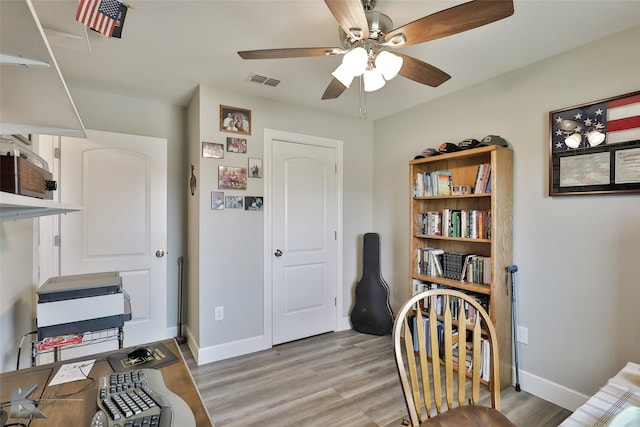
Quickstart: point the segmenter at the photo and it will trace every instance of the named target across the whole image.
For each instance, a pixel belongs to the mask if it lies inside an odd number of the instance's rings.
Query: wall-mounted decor
[[[225,207],[229,209],[243,209],[244,205],[243,201],[245,197],[241,196],[225,196]]]
[[[251,135],[251,111],[249,110],[228,106],[220,105],[220,130],[226,132],[238,133],[240,134]]]
[[[239,190],[237,189],[245,190],[247,186],[247,168],[241,167],[223,166],[219,166],[218,177],[218,189],[232,189]]]
[[[246,196],[244,202],[245,206],[245,210],[252,211],[262,211],[263,209],[263,197],[259,196]]]
[[[249,158],[248,161],[249,178],[261,178],[262,176],[262,159],[253,158]]]
[[[197,185],[197,181],[196,177],[194,173],[194,165],[191,165],[191,174],[189,183],[190,187],[191,194],[192,196],[195,195],[195,190]]]
[[[214,210],[223,210],[225,207],[224,200],[224,192],[212,191],[211,194],[211,209]]]
[[[240,153],[247,153],[247,140],[243,138],[227,137],[227,152]]]
[[[640,91],[623,95],[549,112],[550,145],[549,178],[549,196],[593,194],[632,193],[640,192]]]
[[[224,148],[223,144],[214,143],[206,142],[202,142],[202,156],[206,158],[215,158],[220,159],[224,158]]]

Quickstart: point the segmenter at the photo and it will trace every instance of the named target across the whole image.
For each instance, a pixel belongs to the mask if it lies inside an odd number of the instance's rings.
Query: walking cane
[[[507,280],[510,273],[511,277],[512,313],[513,344],[515,364],[515,370],[516,378],[515,389],[518,393],[521,391],[519,379],[519,366],[518,353],[517,316],[516,309],[517,311],[516,297],[515,274],[518,270],[517,265],[512,265],[507,267],[506,268],[507,276]]]

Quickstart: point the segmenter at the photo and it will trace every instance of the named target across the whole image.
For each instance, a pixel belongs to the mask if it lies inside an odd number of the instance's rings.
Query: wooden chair
[[[436,289],[423,292],[414,296],[403,305],[394,322],[393,337],[397,367],[412,426],[446,426],[456,427],[479,426],[516,426],[500,413],[500,381],[496,332],[488,314],[479,302],[471,296],[452,289]],[[491,407],[479,405],[481,384],[489,388]],[[459,359],[462,369],[457,369]],[[442,401],[444,395],[446,408]]]

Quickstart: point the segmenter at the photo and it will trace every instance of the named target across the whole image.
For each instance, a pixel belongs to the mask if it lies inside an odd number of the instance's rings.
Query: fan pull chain
[[[364,90],[364,81],[363,76],[360,76],[359,93],[359,114],[361,119],[367,119],[366,98],[366,93]]]

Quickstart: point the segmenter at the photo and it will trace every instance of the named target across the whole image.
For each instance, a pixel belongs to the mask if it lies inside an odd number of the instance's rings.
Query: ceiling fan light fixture
[[[591,147],[592,146],[596,146],[601,144],[605,139],[605,134],[601,132],[596,130],[593,130],[587,133],[587,139]]]
[[[367,52],[364,48],[360,47],[356,47],[345,54],[343,58],[342,63],[351,73],[355,77],[363,74],[367,67],[368,60],[368,56]]]
[[[372,92],[377,90],[381,88],[385,85],[385,80],[381,72],[378,68],[373,68],[365,71],[363,76],[364,82],[364,90],[367,92]]]
[[[578,148],[582,140],[582,135],[578,133],[575,133],[565,138],[565,144],[570,148]]]
[[[375,60],[375,64],[376,68],[380,70],[384,78],[388,81],[394,78],[398,73],[402,67],[403,63],[403,58],[392,53],[387,51],[381,51],[377,56]]]
[[[351,83],[355,76],[351,71],[345,64],[341,64],[335,71],[331,73],[333,77],[337,79],[341,84],[347,88],[349,88]]]

